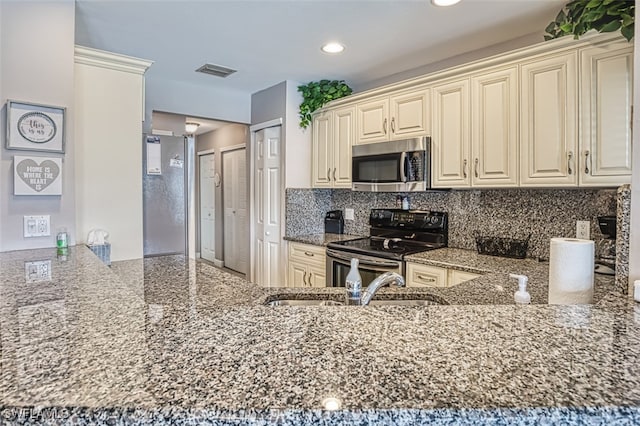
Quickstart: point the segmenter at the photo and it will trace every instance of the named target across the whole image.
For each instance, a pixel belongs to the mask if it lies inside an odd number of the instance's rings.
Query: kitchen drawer
[[[447,284],[447,269],[408,262],[406,266],[407,287],[445,287]]]
[[[325,263],[326,259],[325,252],[325,248],[317,246],[292,242],[289,242],[289,261],[295,261],[302,262],[305,264],[322,268],[326,267]]]

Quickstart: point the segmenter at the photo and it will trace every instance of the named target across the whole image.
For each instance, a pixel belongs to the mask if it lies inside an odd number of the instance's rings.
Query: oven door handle
[[[327,249],[326,254],[329,257],[345,261],[350,263],[352,257],[356,257],[361,265],[389,268],[398,268],[398,262],[394,261],[380,261],[368,259],[363,259],[359,257],[355,256],[344,255],[341,253],[331,249]]]

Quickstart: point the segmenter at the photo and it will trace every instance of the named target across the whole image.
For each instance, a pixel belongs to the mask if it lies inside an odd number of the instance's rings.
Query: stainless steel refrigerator
[[[187,254],[187,184],[186,137],[168,136],[143,135],[143,142],[144,149],[143,154],[144,163],[143,172],[143,201],[144,257],[173,254]]]

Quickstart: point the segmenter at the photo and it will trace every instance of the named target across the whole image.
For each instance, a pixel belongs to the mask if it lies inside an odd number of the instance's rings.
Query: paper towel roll
[[[550,244],[549,285],[549,304],[592,304],[594,276],[594,241],[569,238],[552,238]]]

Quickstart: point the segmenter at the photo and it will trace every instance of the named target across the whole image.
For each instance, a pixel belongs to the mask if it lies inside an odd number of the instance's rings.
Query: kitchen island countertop
[[[413,307],[270,307],[263,304],[277,293],[338,293],[341,289],[264,289],[209,265],[173,256],[118,262],[108,269],[86,247],[72,247],[65,258],[58,258],[53,249],[0,253],[0,321],[1,325],[0,418],[4,424],[64,423],[85,424],[392,424],[638,424],[640,414],[640,308],[620,295],[606,295],[598,304],[577,306],[451,305]],[[51,261],[51,277],[42,281],[29,277],[27,261]],[[329,401],[340,406],[336,411],[325,410]]]

